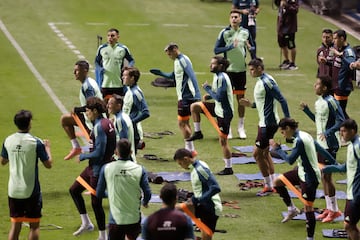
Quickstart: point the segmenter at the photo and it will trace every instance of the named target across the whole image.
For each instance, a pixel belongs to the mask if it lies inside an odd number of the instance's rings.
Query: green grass
[[[67,22],[67,25],[56,25],[59,29],[92,64],[96,49],[96,35],[105,36],[107,29],[111,27],[119,28],[121,36],[120,41],[129,47],[136,60],[136,65],[143,73],[139,83],[145,94],[152,116],[143,122],[145,132],[173,131],[175,135],[165,136],[161,139],[146,139],[146,148],[137,155],[156,154],[171,161],[166,162],[148,161],[139,157],[138,161],[150,171],[182,171],[171,159],[175,149],[185,146],[177,126],[176,113],[176,95],[174,89],[153,88],[149,83],[154,77],[147,73],[150,68],[157,67],[165,71],[171,71],[173,63],[163,52],[163,47],[170,41],[175,41],[180,45],[180,49],[191,58],[200,84],[212,78],[209,68],[209,63],[217,35],[221,28],[207,27],[205,25],[227,26],[230,2],[157,0],[149,1],[132,0],[112,1],[86,1],[2,0],[0,4],[0,18],[34,65],[64,105],[69,109],[78,104],[78,95],[79,83],[74,80],[72,70],[77,57],[49,27],[48,22]],[[0,76],[2,83],[0,90],[0,106],[2,110],[0,117],[0,140],[16,130],[12,122],[13,114],[21,108],[33,110],[34,117],[32,134],[51,140],[54,169],[48,170],[40,166],[40,172],[44,203],[42,224],[55,224],[63,227],[63,230],[41,230],[41,239],[73,239],[72,232],[80,225],[80,219],[68,191],[70,186],[86,164],[62,160],[71,146],[59,123],[61,113],[41,86],[4,34],[0,32],[1,55],[0,66]],[[315,126],[298,108],[300,102],[305,101],[312,106],[316,98],[313,89],[313,85],[316,68],[315,59],[315,52],[321,41],[320,34],[323,27],[337,28],[312,13],[301,8],[299,15],[299,32],[296,37],[298,71],[288,72],[275,70],[279,63],[279,51],[276,41],[276,10],[272,9],[270,0],[263,0],[261,4],[261,12],[258,17],[258,55],[263,57],[268,72],[275,77],[288,101],[292,116],[300,122],[300,128],[315,134]],[[240,211],[224,207],[224,213],[235,213],[241,216],[233,219],[221,217],[218,223],[218,229],[227,229],[227,234],[216,233],[214,239],[305,239],[305,221],[293,221],[286,224],[280,224],[281,217],[280,212],[287,209],[277,195],[264,198],[255,197],[256,189],[248,191],[239,191],[236,178],[232,176],[216,177],[222,189],[221,196],[223,200],[239,200]],[[222,156],[216,133],[203,117],[202,126],[206,139],[195,143],[200,158],[208,163],[214,172],[223,169]],[[1,197],[0,220],[2,224],[0,230],[0,239],[6,239],[9,225],[6,188],[7,190],[8,166],[0,167]],[[247,140],[231,139],[230,146],[253,145],[257,127],[257,110],[247,109],[246,118]],[[351,95],[348,107],[348,114],[357,120],[360,112],[358,102],[359,92],[357,88]],[[250,173],[258,172],[256,165],[234,165],[235,172]],[[343,223],[327,224],[318,223],[315,237],[321,240],[321,228],[341,228]],[[278,164],[274,167],[279,174],[293,168],[286,164]],[[144,214],[149,215],[161,206],[157,204],[151,204],[149,209],[143,209]],[[248,97],[252,99],[253,78],[248,77]],[[97,232],[78,237],[78,239],[96,239]],[[188,27],[168,27],[164,23],[179,24],[188,24]],[[359,45],[359,41],[349,35],[349,41],[353,46]],[[341,149],[339,156],[340,161],[344,161],[346,149]],[[187,182],[177,185],[190,190],[192,186]],[[153,193],[158,193],[161,186],[152,184]],[[314,205],[324,207],[324,200],[317,200]],[[90,215],[94,219],[88,198],[86,198]],[[21,239],[26,239],[27,229],[21,233]],[[234,118],[233,125],[234,134],[238,118]],[[335,179],[344,179],[345,175],[335,175]],[[344,190],[345,186],[337,184],[338,190]],[[345,202],[340,199],[339,204],[342,210]],[[103,206],[108,210],[108,204],[106,199]],[[90,23],[104,23],[104,25],[95,25]],[[300,207],[301,203],[295,199],[296,204]],[[278,134],[275,139],[282,140]],[[145,23],[149,25],[133,25]]]

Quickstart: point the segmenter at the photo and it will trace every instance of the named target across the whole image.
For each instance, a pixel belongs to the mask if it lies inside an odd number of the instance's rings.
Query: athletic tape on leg
[[[96,196],[96,190],[91,187],[81,176],[78,176],[76,179],[77,183],[78,182],[93,195]]]
[[[76,114],[72,113],[72,117],[73,117],[77,125],[83,133],[87,141],[90,141],[90,137],[84,126],[79,118]]]
[[[199,104],[201,108],[205,115],[213,126],[218,133],[220,137],[225,138],[227,138],[227,135],[223,134],[225,133],[222,133],[213,117],[208,110],[205,105],[201,102]]]
[[[213,233],[211,229],[207,226],[191,212],[187,206],[186,203],[181,203],[180,206],[183,211],[191,218],[196,225],[198,227],[203,231],[209,236],[213,236]]]
[[[280,175],[279,178],[290,190],[294,192],[294,193],[304,204],[304,205],[312,207],[313,206],[313,202],[310,202],[303,198],[303,197],[300,191],[298,191],[298,190],[284,175]]]

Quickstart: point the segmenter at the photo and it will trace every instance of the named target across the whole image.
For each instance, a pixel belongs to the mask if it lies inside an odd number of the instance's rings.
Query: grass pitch
[[[209,62],[213,54],[214,43],[220,30],[228,24],[230,2],[196,1],[185,0],[181,1],[158,0],[148,1],[133,0],[109,1],[47,1],[3,0],[0,4],[0,19],[34,66],[67,110],[78,104],[78,91],[80,84],[73,79],[73,65],[80,54],[92,63],[96,52],[97,35],[105,36],[107,28],[114,27],[120,29],[120,41],[129,47],[136,61],[136,65],[143,73],[139,83],[145,94],[152,116],[143,123],[144,130],[149,133],[170,130],[176,134],[158,139],[146,139],[146,148],[138,153],[138,162],[142,164],[150,171],[182,171],[171,159],[175,150],[185,145],[177,126],[176,113],[176,95],[174,89],[153,88],[150,84],[154,77],[147,71],[153,67],[157,67],[165,71],[172,71],[172,61],[163,53],[163,48],[170,40],[178,43],[181,51],[191,58],[200,84],[212,78],[209,68]],[[52,144],[52,153],[55,163],[53,169],[48,170],[40,166],[40,174],[44,203],[42,225],[54,224],[63,227],[61,230],[41,230],[41,239],[73,239],[72,233],[79,227],[80,219],[72,200],[68,192],[69,187],[87,163],[76,164],[72,161],[62,161],[71,146],[61,127],[59,121],[62,111],[52,100],[4,33],[0,31],[0,40],[2,57],[0,61],[0,76],[2,83],[0,90],[0,104],[2,111],[0,115],[0,140],[17,130],[11,120],[16,111],[23,108],[33,110],[34,117],[32,133],[40,137],[50,139]],[[279,49],[276,42],[276,11],[269,0],[263,0],[261,4],[261,11],[258,17],[258,56],[264,57],[264,61],[267,72],[274,76],[288,101],[292,117],[300,122],[300,128],[314,134],[315,126],[298,108],[300,101],[306,101],[311,107],[316,99],[313,89],[316,69],[315,52],[321,41],[321,30],[326,27],[338,29],[302,7],[299,13],[299,31],[296,37],[298,71],[280,71],[276,68],[280,62]],[[236,186],[238,182],[234,176],[216,177],[222,189],[221,196],[223,200],[237,200],[241,209],[237,210],[224,206],[224,213],[239,214],[238,218],[220,217],[217,229],[227,229],[227,234],[216,233],[213,239],[305,239],[305,221],[297,221],[281,224],[281,212],[287,209],[277,195],[261,198],[255,196],[257,189],[242,191]],[[215,131],[203,116],[202,127],[206,138],[195,143],[200,158],[208,163],[214,172],[223,169],[222,156]],[[9,226],[7,202],[7,190],[8,166],[0,167],[1,197],[0,219],[2,223],[0,230],[0,239],[6,239]],[[255,109],[246,109],[246,127],[248,138],[244,140],[234,139],[230,140],[230,146],[253,145],[257,127],[257,114]],[[359,92],[357,88],[351,95],[348,107],[348,114],[359,121]],[[342,228],[341,222],[330,224],[317,223],[315,239],[322,239],[321,229]],[[236,173],[257,173],[258,169],[256,165],[233,165]],[[170,160],[167,162],[149,161],[140,157],[145,154],[154,154]],[[293,168],[286,164],[277,164],[275,168],[278,174]],[[251,99],[254,80],[248,75],[248,88],[247,97]],[[144,214],[149,215],[161,206],[158,204],[151,204],[149,209],[143,209]],[[78,239],[96,239],[97,231],[78,237]],[[192,186],[187,182],[180,182],[177,186],[190,190]],[[89,199],[86,199],[90,217],[95,222]],[[340,149],[339,162],[345,161],[345,149]],[[359,45],[359,41],[350,36],[349,41],[352,46]],[[325,207],[324,200],[316,200],[315,207]],[[161,186],[152,184],[153,193],[158,193]],[[27,230],[25,226],[20,238],[26,240]],[[232,123],[234,135],[237,123],[237,116]],[[345,175],[335,175],[334,179],[344,179]],[[336,184],[338,190],[345,190],[345,186]],[[344,200],[339,200],[340,210],[344,205]],[[64,37],[71,42],[72,48],[64,41]],[[302,207],[300,201],[294,200],[298,207]],[[103,206],[108,210],[108,204],[106,199]],[[58,32],[51,28],[51,24],[55,25]],[[282,140],[277,134],[275,139]]]

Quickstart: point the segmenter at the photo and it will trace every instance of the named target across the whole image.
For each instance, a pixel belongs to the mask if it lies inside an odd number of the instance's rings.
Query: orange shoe
[[[68,155],[64,157],[64,160],[69,160],[77,155],[81,154],[82,150],[81,148],[73,148],[69,153]]]
[[[325,219],[328,215],[330,211],[329,209],[325,209],[323,212],[316,217],[316,220],[321,220]]]
[[[329,211],[329,213],[326,218],[325,218],[321,221],[324,223],[333,222],[334,220],[342,215],[341,211],[333,212],[335,211]]]
[[[267,196],[275,192],[276,192],[274,188],[272,188],[265,186],[262,190],[256,193],[256,196],[263,197],[263,196]]]

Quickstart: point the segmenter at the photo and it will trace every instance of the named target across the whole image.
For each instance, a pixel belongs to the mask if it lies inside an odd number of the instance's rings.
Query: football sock
[[[76,139],[71,139],[72,148],[80,148],[80,145],[77,139],[75,138]]]
[[[268,177],[264,177],[264,181],[266,186],[270,188],[274,187],[273,186],[272,181],[270,176],[266,176]]]
[[[99,231],[99,239],[107,239],[107,237],[106,230],[103,230]]]
[[[339,210],[337,202],[336,196],[331,196],[333,197],[329,197],[329,202],[331,207],[330,209],[335,212],[338,212]]]
[[[185,149],[186,149],[190,151],[194,151],[195,147],[194,149],[194,145],[193,141],[188,141],[184,140],[185,144]]]
[[[197,132],[201,131],[200,122],[196,122],[192,123],[194,124],[194,131]]]
[[[225,163],[225,168],[232,168],[232,163],[231,159],[224,159],[226,158],[223,159]]]
[[[316,221],[314,211],[310,211],[312,212],[308,212],[304,213],[306,214],[306,223],[307,237],[313,238],[315,230]]]
[[[238,128],[239,129],[244,128],[244,117],[240,118],[239,117]]]
[[[91,221],[87,213],[85,214],[80,214],[81,219],[82,223],[82,225],[85,225],[83,226],[88,225],[92,222]]]

